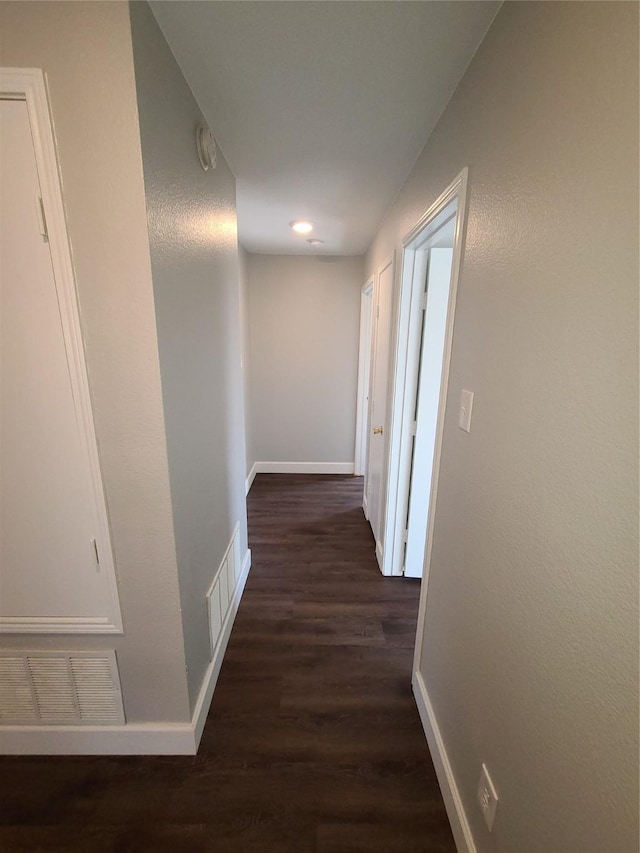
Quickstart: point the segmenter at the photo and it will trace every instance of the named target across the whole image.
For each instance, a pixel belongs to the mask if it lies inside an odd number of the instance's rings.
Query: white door
[[[437,425],[449,297],[453,248],[431,248],[429,252],[425,307],[415,415],[415,435],[411,471],[404,574],[409,577],[422,577]]]
[[[80,629],[115,630],[118,621],[107,554],[99,555],[98,547],[106,547],[97,532],[95,489],[80,409],[81,403],[71,377],[77,369],[69,352],[72,342],[63,327],[63,318],[69,320],[54,272],[46,228],[30,117],[26,100],[4,99],[0,101],[0,569],[0,627],[4,630],[66,632]]]
[[[373,369],[371,388],[369,427],[369,449],[367,471],[367,492],[368,518],[376,541],[376,555],[382,569],[383,548],[382,535],[382,512],[384,497],[384,431],[387,420],[387,400],[389,369],[390,339],[393,290],[393,263],[391,259],[378,273],[374,297],[376,305],[374,322]]]

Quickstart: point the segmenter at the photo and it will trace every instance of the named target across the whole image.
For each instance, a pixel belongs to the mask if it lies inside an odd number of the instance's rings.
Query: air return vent
[[[222,561],[216,572],[211,586],[206,596],[209,619],[211,654],[211,659],[214,658],[223,627],[234,598],[236,589],[242,573],[242,565],[240,555],[239,526],[237,524]]]
[[[115,652],[37,652],[24,654],[16,651],[0,653],[0,724],[9,725],[115,725],[125,723]]]

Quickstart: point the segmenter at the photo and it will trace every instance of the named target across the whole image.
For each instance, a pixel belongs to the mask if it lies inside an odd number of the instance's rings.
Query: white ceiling
[[[499,8],[500,2],[371,0],[290,0],[281,3],[261,0],[152,0],[153,11],[236,178],[239,239],[250,252],[293,254],[361,254],[367,249],[385,213],[403,183]],[[319,251],[289,229],[290,220],[309,218],[316,226],[311,236],[325,241]]]

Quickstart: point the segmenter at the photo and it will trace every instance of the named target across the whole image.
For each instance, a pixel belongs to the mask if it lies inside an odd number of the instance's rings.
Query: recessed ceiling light
[[[312,247],[316,247],[321,245],[325,242],[323,240],[312,238],[313,239],[308,239],[307,241]]]
[[[297,233],[302,234],[307,234],[313,230],[313,224],[307,221],[301,220],[295,220],[289,223],[291,228]]]

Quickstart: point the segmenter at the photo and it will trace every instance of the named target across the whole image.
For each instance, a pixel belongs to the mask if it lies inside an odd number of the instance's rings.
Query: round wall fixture
[[[217,156],[215,141],[209,127],[204,124],[199,124],[196,130],[196,140],[198,155],[203,170],[207,171],[211,168],[215,169]]]

